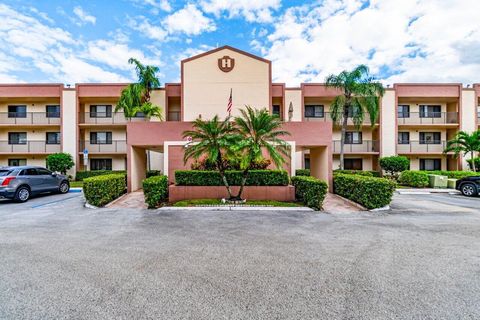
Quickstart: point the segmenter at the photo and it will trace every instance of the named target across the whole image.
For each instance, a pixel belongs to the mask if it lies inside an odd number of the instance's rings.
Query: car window
[[[6,176],[10,175],[13,170],[0,170],[0,176]]]
[[[27,176],[37,175],[37,170],[33,168],[29,168],[31,169],[24,169],[21,174],[22,176],[26,176],[29,175]]]
[[[40,175],[50,175],[52,174],[49,170],[41,168],[37,168],[39,169],[35,169],[37,170],[37,174]]]

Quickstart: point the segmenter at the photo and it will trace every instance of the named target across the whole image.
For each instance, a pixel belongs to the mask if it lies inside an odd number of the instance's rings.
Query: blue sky
[[[294,86],[302,82],[323,82],[327,75],[365,63],[376,77],[387,84],[395,82],[430,82],[435,81],[471,83],[480,82],[480,20],[477,16],[480,11],[480,2],[475,0],[369,0],[282,1],[278,0],[203,0],[199,1],[149,0],[88,1],[56,0],[30,1],[16,0],[0,0],[0,83],[23,82],[59,82],[63,83],[132,81],[134,75],[127,61],[132,55],[145,63],[159,65],[161,83],[179,81],[180,59],[226,44],[257,54],[273,61],[273,80]]]

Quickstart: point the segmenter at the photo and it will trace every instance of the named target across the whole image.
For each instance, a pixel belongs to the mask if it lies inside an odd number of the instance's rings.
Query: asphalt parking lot
[[[228,212],[190,211],[165,212],[128,210],[91,210],[83,208],[80,193],[36,198],[24,204],[0,202],[0,319],[41,319],[64,318],[87,319],[417,319],[480,319],[480,198],[472,199],[448,195],[396,195],[390,212],[333,215],[303,212],[278,212],[232,211]]]

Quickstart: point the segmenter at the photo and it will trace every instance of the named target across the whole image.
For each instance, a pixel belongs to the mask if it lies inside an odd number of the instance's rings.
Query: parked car
[[[456,189],[462,192],[463,195],[471,197],[480,195],[480,176],[469,176],[471,177],[467,177],[457,180],[456,185]]]
[[[42,167],[30,166],[19,166],[17,167],[0,167],[0,198],[12,199],[18,202],[26,202],[31,196],[43,193],[68,193],[70,186],[66,176],[54,173],[49,170]]]

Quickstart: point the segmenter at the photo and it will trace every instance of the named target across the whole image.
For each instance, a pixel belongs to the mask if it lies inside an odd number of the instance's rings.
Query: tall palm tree
[[[135,84],[130,84],[122,90],[121,95],[114,110],[116,114],[116,112],[123,111],[125,118],[130,119],[136,116],[138,110],[142,104],[142,97],[144,89],[139,83],[133,83]]]
[[[281,129],[282,123],[279,117],[275,115],[271,115],[266,109],[255,109],[247,105],[245,108],[240,110],[241,116],[235,117],[235,133],[237,137],[237,144],[232,147],[233,151],[242,154],[240,166],[243,171],[241,185],[238,194],[235,199],[240,201],[250,168],[253,164],[263,159],[263,150],[265,150],[277,168],[281,168],[285,161],[285,157],[289,157],[289,145],[281,138],[291,134]]]
[[[163,112],[162,108],[149,102],[144,102],[141,106],[137,108],[137,115],[138,113],[142,114],[145,119],[149,120],[153,117],[157,118],[161,121],[163,121]]]
[[[184,138],[191,138],[191,142],[185,146],[184,159],[185,164],[189,158],[197,160],[202,157],[206,157],[208,161],[215,163],[216,167],[227,190],[230,199],[232,199],[232,191],[224,173],[226,172],[224,157],[231,152],[231,146],[235,144],[236,137],[233,133],[234,129],[229,117],[222,121],[219,119],[218,114],[209,120],[196,119],[193,123],[193,129],[182,132]]]
[[[351,71],[343,71],[337,75],[329,75],[326,79],[326,86],[340,90],[342,94],[335,97],[330,108],[330,113],[332,121],[337,125],[341,125],[340,169],[344,170],[344,148],[346,131],[349,117],[353,119],[354,124],[359,129],[365,119],[365,113],[369,114],[370,120],[373,127],[376,123],[379,113],[379,99],[384,95],[384,89],[381,83],[377,82],[370,76],[368,67],[364,65],[360,65]]]
[[[462,131],[458,132],[454,138],[454,139],[448,141],[445,149],[444,153],[450,152],[454,153],[455,157],[458,157],[462,152],[465,157],[468,154],[470,154],[472,161],[471,163],[473,172],[476,172],[476,168],[474,159],[475,157],[475,152],[480,152],[480,129],[470,134],[466,132]]]
[[[134,64],[138,78],[138,83],[142,85],[145,90],[144,97],[144,102],[150,102],[150,96],[151,90],[160,86],[160,82],[156,75],[159,71],[159,67],[148,65],[144,65],[134,58],[131,58],[127,61],[131,64]]]

